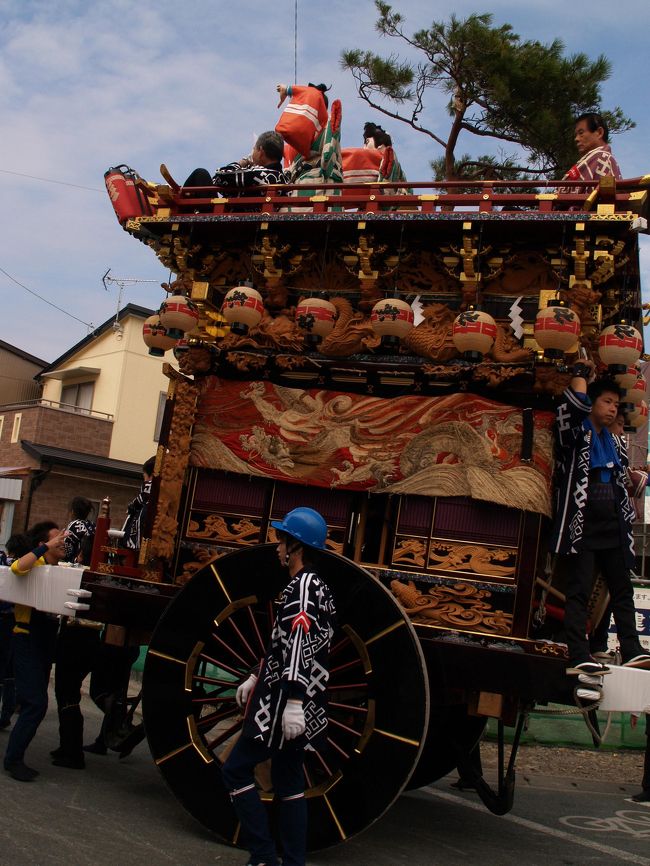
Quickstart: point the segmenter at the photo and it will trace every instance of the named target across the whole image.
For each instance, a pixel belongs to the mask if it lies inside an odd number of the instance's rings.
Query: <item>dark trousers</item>
[[[650,713],[645,713],[645,756],[643,760],[643,778],[641,782],[641,786],[644,791],[650,792]]]
[[[60,747],[67,757],[78,759],[83,758],[83,735],[84,721],[80,706],[81,698],[81,688],[83,681],[96,665],[101,646],[100,631],[94,628],[68,624],[63,621],[57,641],[55,668],[55,692],[59,721],[59,733]]]
[[[108,709],[109,701],[121,700],[127,687],[130,670],[139,653],[139,647],[116,647],[103,642],[98,629],[65,623],[61,627],[57,644],[55,676],[55,691],[59,720],[60,748],[71,758],[83,757],[83,739],[84,721],[80,706],[82,682],[91,674],[89,693],[92,700],[105,713]],[[104,739],[104,724],[99,738]]]
[[[32,612],[32,620],[29,634],[13,634],[13,657],[18,715],[10,734],[4,760],[5,767],[12,763],[23,760],[26,751],[47,711],[48,701],[48,686],[55,646],[57,626],[57,620]]]
[[[188,176],[183,185],[185,187],[208,187],[213,185],[212,176],[209,171],[204,168],[197,168]]]
[[[262,803],[255,787],[254,771],[257,765],[271,757],[271,776],[275,798],[279,806],[279,834],[283,852],[283,866],[305,866],[306,856],[307,808],[304,793],[303,749],[290,742],[284,744],[283,748],[272,752],[263,744],[243,736],[238,741],[222,769],[222,776],[240,822],[245,843],[250,851],[252,864],[263,863],[267,866],[277,866],[276,848],[270,831],[266,809]]]
[[[139,654],[140,646],[116,646],[102,642],[96,664],[91,673],[89,693],[92,700],[105,715],[97,741],[115,749],[115,736],[118,740],[123,736],[122,727],[127,709],[126,701],[131,669]]]
[[[0,613],[0,700],[1,704],[0,715],[0,726],[5,727],[9,724],[16,707],[15,694],[15,683],[13,669],[13,632],[14,620],[13,613]]]
[[[587,634],[588,604],[592,589],[595,567],[599,568],[610,592],[610,605],[614,617],[623,663],[644,651],[637,634],[633,588],[622,550],[618,547],[601,550],[587,550],[565,556],[567,579],[564,627],[570,662],[573,666],[591,659]]]

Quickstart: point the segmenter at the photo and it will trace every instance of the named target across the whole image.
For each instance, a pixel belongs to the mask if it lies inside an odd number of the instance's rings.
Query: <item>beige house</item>
[[[141,464],[155,453],[160,422],[159,411],[164,402],[168,381],[162,372],[161,359],[149,355],[142,338],[142,322],[153,313],[149,310],[129,303],[115,318],[104,323],[91,334],[42,370],[40,377],[43,384],[43,402],[82,416],[89,415],[110,421],[110,440],[106,457]],[[174,362],[174,356],[169,351],[165,359]]]
[[[124,517],[127,505],[140,488],[142,463],[155,454],[168,381],[162,372],[162,359],[150,356],[142,338],[142,324],[152,311],[130,303],[53,362],[31,372],[32,397],[5,401],[0,406],[0,466],[9,477],[13,468],[23,471],[20,500],[16,504],[11,527],[0,526],[0,544],[11,532],[21,531],[39,520],[50,519],[63,524],[68,520],[67,507],[73,495],[85,496],[97,505],[107,495],[112,501],[113,525],[119,525]],[[164,360],[175,361],[170,351]]]

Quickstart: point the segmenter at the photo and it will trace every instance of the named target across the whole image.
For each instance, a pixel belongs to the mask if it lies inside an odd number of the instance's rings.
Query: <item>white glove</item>
[[[282,718],[282,728],[285,739],[290,740],[294,739],[304,733],[306,727],[305,718],[302,701],[293,699],[288,699]]]
[[[246,707],[248,700],[254,689],[257,682],[257,677],[255,674],[251,674],[237,689],[236,694],[236,701],[238,706],[242,709]]]

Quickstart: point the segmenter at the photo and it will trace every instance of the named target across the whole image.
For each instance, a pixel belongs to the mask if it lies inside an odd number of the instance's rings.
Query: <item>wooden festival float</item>
[[[173,349],[180,371],[164,363],[170,387],[155,470],[150,525],[137,563],[107,538],[108,518],[100,520],[94,560],[82,583],[92,593],[90,617],[150,632],[143,684],[143,718],[152,755],[173,792],[194,816],[229,842],[237,843],[238,829],[219,770],[242,724],[233,693],[263,653],[284,574],[277,563],[271,522],[299,504],[317,508],[330,526],[323,570],[336,596],[339,623],[331,654],[329,751],[306,754],[311,849],[345,841],[378,818],[405,788],[426,785],[460,765],[470,771],[470,755],[489,717],[497,720],[500,760],[497,790],[478,779],[478,791],[489,809],[502,815],[513,803],[515,753],[526,715],[533,707],[553,702],[575,707],[564,645],[554,639],[561,619],[561,585],[547,571],[546,534],[552,495],[554,401],[570,381],[569,364],[585,354],[602,366],[620,363],[631,403],[628,421],[637,428],[646,420],[645,385],[634,363],[641,353],[638,233],[647,230],[649,178],[544,184],[495,182],[441,183],[325,185],[310,196],[291,197],[292,187],[266,187],[263,195],[223,198],[218,188],[180,188],[164,169],[165,184],[149,183],[123,167],[106,172],[107,186],[120,223],[174,274],[159,312],[144,324],[144,338],[154,355]],[[515,727],[509,760],[504,749],[505,726]],[[602,611],[602,593],[594,592],[593,624]],[[269,778],[259,774],[264,797],[272,804]]]

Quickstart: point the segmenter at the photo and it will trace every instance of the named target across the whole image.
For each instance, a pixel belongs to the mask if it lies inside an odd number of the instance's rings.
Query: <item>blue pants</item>
[[[4,759],[5,768],[12,763],[22,761],[25,753],[47,711],[48,701],[48,687],[55,646],[57,627],[57,620],[33,611],[29,634],[13,634],[13,657],[18,715],[10,734]]]
[[[271,758],[271,776],[275,798],[279,805],[279,834],[283,852],[283,866],[305,866],[306,850],[307,808],[304,793],[303,748],[290,742],[273,752],[266,746],[254,740],[241,736],[222,769],[222,776],[240,822],[244,839],[251,855],[251,863],[278,866],[276,848],[270,831],[266,809],[262,803],[255,787],[254,771],[257,764]]]

